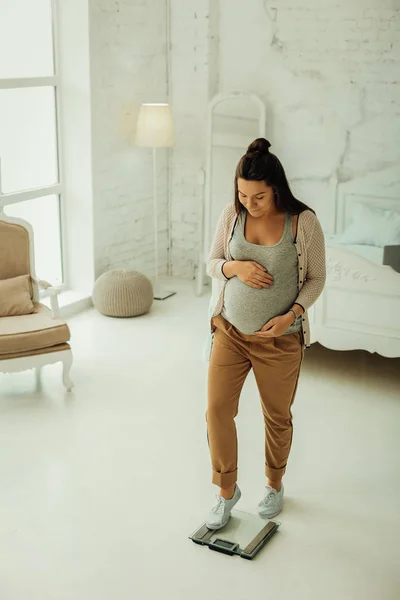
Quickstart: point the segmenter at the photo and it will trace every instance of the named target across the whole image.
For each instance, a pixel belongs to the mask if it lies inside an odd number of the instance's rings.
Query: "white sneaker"
[[[218,495],[217,494],[217,498],[218,502],[211,511],[208,516],[206,520],[206,525],[208,529],[215,530],[219,529],[225,526],[228,522],[231,515],[232,510],[239,500],[241,496],[241,492],[237,484],[232,499],[227,500]]]
[[[279,492],[270,486],[266,486],[267,492],[265,496],[258,506],[258,510],[259,516],[265,519],[271,519],[278,515],[281,512],[283,504],[284,488],[283,483],[281,483],[281,489]]]

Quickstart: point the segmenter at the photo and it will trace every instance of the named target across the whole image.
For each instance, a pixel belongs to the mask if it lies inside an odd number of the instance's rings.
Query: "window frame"
[[[54,91],[55,115],[56,154],[57,170],[57,182],[54,184],[7,193],[2,193],[1,170],[1,155],[0,159],[0,213],[4,213],[5,206],[50,195],[57,195],[59,203],[59,223],[61,246],[61,260],[62,282],[55,288],[62,290],[68,287],[66,279],[67,268],[65,262],[67,254],[65,244],[64,193],[65,192],[63,174],[62,111],[62,96],[60,86],[60,70],[58,18],[57,5],[57,0],[50,0],[50,13],[52,33],[52,45],[54,74],[49,76],[21,78],[0,78],[0,90],[13,89],[25,89],[43,87],[52,87]]]

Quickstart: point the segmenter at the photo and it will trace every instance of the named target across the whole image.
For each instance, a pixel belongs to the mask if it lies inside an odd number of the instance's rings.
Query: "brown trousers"
[[[221,315],[212,319],[215,329],[213,345],[210,361],[208,383],[208,406],[206,415],[209,445],[213,472],[212,482],[220,487],[229,487],[237,482],[237,437],[235,419],[238,413],[239,398],[248,373],[253,369],[257,385],[260,393],[265,426],[265,474],[272,481],[280,481],[285,471],[291,445],[293,432],[291,407],[296,393],[298,378],[303,356],[303,346],[300,332],[262,340],[255,336],[242,334],[230,324]]]

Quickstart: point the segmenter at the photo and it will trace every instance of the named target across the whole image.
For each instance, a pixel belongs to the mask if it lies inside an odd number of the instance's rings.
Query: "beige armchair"
[[[73,359],[69,343],[70,333],[68,326],[59,316],[58,295],[59,291],[46,282],[37,280],[35,275],[33,230],[29,224],[22,220],[9,217],[2,213],[0,207],[0,372],[16,372],[35,368],[38,380],[43,365],[59,362],[63,362],[63,382],[68,392],[74,387],[69,375]],[[46,297],[50,297],[51,311],[39,301]]]

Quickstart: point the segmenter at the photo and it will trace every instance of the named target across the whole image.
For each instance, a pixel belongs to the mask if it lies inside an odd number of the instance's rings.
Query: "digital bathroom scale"
[[[233,509],[231,515],[231,517],[226,526],[216,531],[208,529],[204,522],[189,538],[195,543],[202,545],[207,545],[209,549],[229,555],[237,555],[249,560],[253,559],[264,546],[278,530],[280,523],[275,521],[264,521],[260,517]]]

